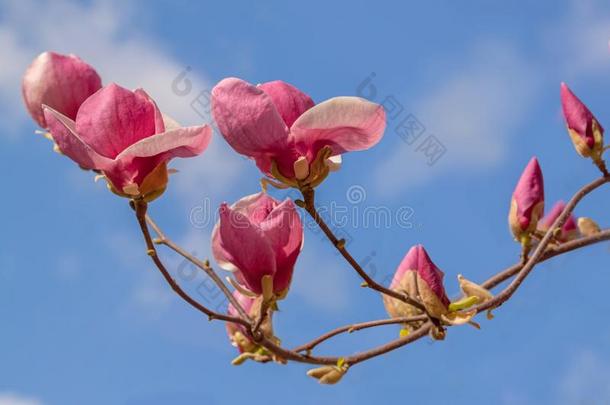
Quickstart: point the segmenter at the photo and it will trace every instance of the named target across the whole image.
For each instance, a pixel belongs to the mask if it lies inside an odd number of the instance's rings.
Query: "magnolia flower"
[[[212,91],[213,115],[224,138],[239,153],[253,159],[264,174],[281,182],[272,184],[282,187],[305,185],[315,187],[328,175],[329,171],[339,169],[341,153],[368,149],[381,140],[385,127],[385,113],[382,106],[357,97],[336,97],[315,105],[310,97],[291,85],[281,81],[274,81],[255,86],[236,78],[227,78],[218,83]]]
[[[529,238],[529,236],[536,228],[538,221],[542,216],[544,211],[544,193],[543,176],[540,167],[536,158],[534,156],[529,162],[522,174],[513,193],[510,210],[508,218],[510,228],[516,240],[523,242],[524,238]]]
[[[561,83],[561,100],[563,111],[569,134],[578,153],[584,157],[592,157],[596,159],[600,158],[603,148],[603,128],[584,103],[576,96],[572,92],[565,83]]]
[[[52,52],[44,52],[36,57],[25,73],[22,82],[22,95],[28,111],[34,120],[43,128],[48,127],[43,112],[43,104],[48,106],[61,113],[72,120],[76,118],[77,112],[81,104],[90,96],[101,88],[101,80],[95,69],[74,55],[64,55]]]
[[[264,295],[266,299],[284,297],[290,285],[294,266],[303,244],[303,227],[293,202],[289,199],[279,202],[265,193],[259,193],[242,198],[230,207],[225,203],[220,206],[220,219],[214,229],[212,237],[212,250],[215,258],[221,267],[233,272],[237,283],[236,288],[245,289],[244,294]]]
[[[174,122],[162,116],[154,101],[141,89],[130,91],[114,84],[105,87],[86,100],[79,108],[75,121],[49,106],[44,106],[44,115],[53,138],[62,152],[84,168],[98,170],[105,176],[112,191],[122,196],[133,198],[143,198],[149,201],[157,197],[165,190],[168,175],[166,164],[173,157],[191,157],[200,154],[209,144],[212,130],[209,126],[180,127]]]
[[[565,208],[566,204],[562,201],[558,201],[547,215],[540,221],[539,228],[541,231],[545,232],[549,230],[555,221],[561,214]],[[561,228],[561,230],[556,237],[556,239],[562,242],[572,240],[578,236],[578,231],[576,222],[572,214]]]

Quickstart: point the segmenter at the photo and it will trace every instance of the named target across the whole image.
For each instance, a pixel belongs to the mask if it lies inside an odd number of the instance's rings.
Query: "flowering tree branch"
[[[356,364],[400,348],[417,340],[429,334],[434,325],[429,319],[428,315],[392,318],[364,322],[347,325],[329,331],[307,343],[298,346],[293,349],[284,348],[276,343],[263,336],[256,337],[259,343],[272,353],[286,360],[310,364],[327,365],[333,365],[341,361],[352,366]],[[545,248],[540,248],[548,235],[553,234],[553,229],[560,228],[581,199],[586,195],[610,181],[609,177],[602,177],[588,184],[578,191],[570,201],[556,222],[554,227],[548,231],[526,264],[520,262],[499,272],[480,285],[487,289],[492,289],[513,276],[523,274],[523,270],[531,266],[528,274],[535,265],[559,255],[605,241],[610,240],[610,229],[601,230],[593,235],[580,238],[554,246],[548,247],[551,239],[549,235]],[[363,329],[395,324],[404,324],[420,322],[428,320],[416,329],[413,333],[385,344],[351,356],[316,356],[311,353],[318,345],[342,333],[349,333]],[[148,222],[158,235],[157,243],[165,245],[194,264],[202,269],[206,268],[214,274],[213,280],[217,285],[222,282],[211,267],[187,252],[165,235],[160,228],[150,217],[146,216]],[[494,300],[474,308],[479,312],[499,306]],[[235,323],[240,323],[248,328],[254,334],[256,323],[244,323],[242,318],[229,320]],[[194,305],[192,299],[184,299],[190,304],[208,316],[208,311],[204,310],[198,305]],[[511,296],[506,297],[500,293],[496,297],[503,297],[502,303],[506,302]],[[271,355],[258,360],[271,361]],[[155,258],[159,260],[156,255],[150,255],[159,268]],[[214,316],[213,319],[224,320]]]
[[[412,247],[402,259],[389,286],[380,285],[363,269],[315,208],[315,191],[333,171],[339,170],[343,154],[370,149],[381,140],[387,123],[383,106],[357,97],[335,97],[317,104],[306,94],[288,83],[276,81],[255,85],[234,77],[221,80],[212,91],[212,115],[223,138],[236,152],[253,160],[264,175],[263,192],[243,197],[232,205],[223,202],[211,238],[213,256],[220,267],[231,272],[230,289],[207,261],[200,260],[167,237],[147,213],[148,205],[165,193],[169,179],[168,163],[174,158],[197,157],[208,147],[212,134],[211,124],[183,127],[162,113],[152,98],[142,88],[132,91],[111,83],[105,86],[94,68],[75,56],[45,52],[37,57],[24,75],[22,92],[27,110],[54,145],[54,150],[74,161],[82,169],[95,173],[95,179],[103,178],[111,192],[130,201],[151,259],[171,289],[188,304],[211,320],[224,321],[229,338],[241,353],[232,361],[236,366],[247,360],[285,364],[289,361],[320,365],[307,374],[328,385],[340,381],[350,367],[427,337],[442,341],[451,326],[468,324],[480,328],[473,318],[481,312],[496,309],[508,302],[539,262],[610,239],[610,229],[602,229],[589,217],[574,218],[573,211],[584,197],[610,181],[604,154],[609,148],[603,137],[604,129],[588,108],[565,84],[561,83],[561,102],[567,130],[577,153],[594,164],[603,175],[577,191],[567,204],[560,201],[546,213],[543,174],[537,158],[532,158],[521,175],[512,196],[508,219],[510,232],[521,247],[521,261],[497,273],[479,285],[458,274],[462,297],[451,301],[445,291],[444,274],[421,244]],[[282,345],[273,328],[273,315],[290,291],[294,269],[303,245],[303,226],[295,204],[303,208],[363,281],[362,286],[379,292],[390,318],[350,324],[331,330],[290,350]],[[156,244],[168,247],[201,269],[219,288],[230,303],[225,314],[215,311],[195,300],[174,279],[157,253]],[[342,334],[387,325],[401,325],[398,339],[354,354],[342,356],[321,356],[313,353],[318,346]],[[265,191],[267,186],[300,190],[303,200],[278,201]],[[491,290],[509,280],[513,279],[495,297]],[[158,234],[153,241],[148,225]]]

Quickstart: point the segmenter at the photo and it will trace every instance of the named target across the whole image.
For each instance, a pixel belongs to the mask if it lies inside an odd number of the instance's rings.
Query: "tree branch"
[[[302,206],[320,228],[336,249],[365,282],[365,286],[391,297],[413,306],[426,313],[425,306],[415,299],[407,295],[387,288],[373,280],[353,257],[345,247],[345,241],[336,237],[333,232],[316,210],[315,203],[314,190],[310,188],[301,189],[304,200]]]
[[[251,324],[245,319],[224,314],[218,313],[206,307],[188,295],[176,282],[172,277],[159,258],[153,241],[150,234],[146,221],[147,202],[141,200],[132,200],[135,213],[147,246],[147,252],[162,275],[174,292],[194,308],[208,316],[209,320],[215,319],[240,324],[249,328]]]
[[[182,248],[165,235],[160,228],[147,213],[146,215],[146,219],[159,238],[153,242],[166,246],[180,255],[189,261],[194,265],[205,272],[214,282],[218,286],[229,301],[236,309],[242,318],[250,321],[250,318],[244,309],[214,270],[210,267],[208,262],[202,261]]]

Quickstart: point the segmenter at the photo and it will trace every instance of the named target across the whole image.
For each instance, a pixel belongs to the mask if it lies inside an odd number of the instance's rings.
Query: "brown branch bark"
[[[170,239],[165,234],[152,218],[146,213],[146,220],[157,234],[158,238],[155,242],[166,246],[180,255],[189,261],[194,265],[205,272],[208,277],[218,286],[229,301],[236,309],[242,318],[250,321],[250,318],[240,303],[236,299],[226,285],[213,269],[209,265],[208,263],[199,259],[185,250]]]
[[[316,223],[336,249],[364,281],[367,287],[394,298],[411,305],[426,313],[425,307],[418,301],[402,293],[386,288],[372,279],[348,251],[345,246],[345,242],[336,237],[336,236],[317,211],[315,207],[315,197],[314,190],[310,188],[301,189],[304,200],[303,207]]]
[[[240,324],[249,327],[250,323],[246,320],[241,318],[215,312],[198,302],[186,293],[173,278],[159,258],[148,228],[146,220],[147,203],[142,200],[132,200],[137,219],[147,247],[147,253],[150,257],[166,281],[177,295],[193,307],[208,316],[209,321],[215,319]]]
[[[525,265],[515,264],[500,272],[482,284],[486,288],[490,289],[516,275],[512,283],[492,300],[475,308],[480,312],[500,305],[511,297],[536,264],[565,253],[610,239],[610,228],[593,235],[584,237],[548,249],[552,236],[552,230],[563,225],[578,202],[589,193],[604,184],[610,182],[610,178],[604,177],[587,185],[577,192],[567,205],[564,211],[545,235]],[[387,319],[347,325],[328,332],[315,339],[292,350],[284,348],[262,334],[256,334],[256,341],[276,356],[288,360],[312,364],[331,365],[341,360],[350,365],[356,364],[389,352],[411,343],[427,335],[434,324],[429,321],[408,335],[372,349],[344,357],[320,356],[311,356],[310,351],[321,343],[344,332],[392,324],[425,320],[427,316],[423,315],[418,317]],[[139,224],[145,239],[149,254],[167,282],[178,295],[193,307],[205,314],[211,319],[215,319],[242,324],[252,333],[254,326],[251,321],[214,312],[192,299],[172,278],[158,257],[146,221],[146,203],[142,201],[134,201],[134,206]],[[386,289],[372,280],[353,258],[320,217],[313,206],[313,194],[309,201],[311,211],[305,207],[330,240],[344,257],[369,285],[369,287],[381,292],[390,291],[387,295],[400,299],[411,298],[400,295],[395,297],[394,292]],[[197,262],[215,272],[204,263],[195,258],[165,237],[158,227],[154,230],[159,234],[162,243],[196,264]]]
[[[536,247],[534,251],[525,264],[519,271],[513,281],[503,290],[492,299],[482,304],[472,308],[478,312],[499,307],[513,295],[543,256],[547,247],[553,238],[554,230],[562,227],[565,223],[578,203],[587,195],[596,189],[610,181],[610,177],[605,176],[597,179],[578,190],[566,205],[563,211],[548,230],[543,238]]]

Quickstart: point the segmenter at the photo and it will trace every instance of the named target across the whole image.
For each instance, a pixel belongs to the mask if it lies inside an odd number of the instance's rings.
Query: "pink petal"
[[[303,227],[298,213],[291,199],[286,199],[274,209],[260,225],[270,243],[275,255],[277,269],[274,278],[274,289],[276,293],[284,290],[289,287],[295,263],[302,247],[303,241]]]
[[[163,154],[164,158],[169,159],[175,157],[191,157],[196,156],[204,151],[208,147],[212,134],[211,126],[205,125],[201,126],[184,127],[153,135],[138,141],[125,149],[116,156],[117,160],[135,157],[153,157]]]
[[[385,112],[382,106],[357,97],[336,97],[321,103],[311,108],[298,118],[291,127],[291,137],[294,141],[297,149],[311,161],[322,147],[327,145],[331,147],[334,155],[341,154],[348,151],[366,150],[376,144],[381,138],[385,128]]]
[[[74,55],[63,55],[52,52],[44,52],[37,57],[28,68],[23,78],[22,85],[22,94],[27,108],[31,116],[41,127],[46,128],[47,126],[42,108],[43,103],[73,120],[76,118],[77,112],[81,104],[101,87],[101,80],[95,69]]]
[[[261,84],[257,86],[265,92],[272,100],[275,106],[285,123],[287,127],[291,127],[295,120],[315,104],[309,96],[293,86],[285,82],[279,80]]]
[[[99,154],[82,140],[77,133],[75,127],[75,123],[67,117],[47,106],[44,106],[44,116],[48,126],[50,133],[64,155],[66,155],[82,167],[89,169],[106,170],[113,166],[113,160]]]
[[[76,129],[82,140],[92,147],[99,153],[109,158],[114,158],[126,148],[140,140],[155,134],[158,126],[160,114],[156,105],[141,93],[134,93],[115,84],[111,84],[103,88],[84,102],[78,112],[76,119]]]
[[[221,133],[227,141],[238,153],[255,158],[268,154],[273,154],[288,147],[287,142],[288,130],[270,97],[261,89],[237,78],[227,78],[218,83],[212,91],[213,115]]]
[[[134,91],[134,93],[147,99],[150,103],[154,104],[155,108],[155,134],[159,134],[164,132],[170,129],[175,129],[173,128],[166,128],[165,123],[166,117],[158,108],[155,101],[150,97],[146,91],[141,88],[139,88]]]
[[[516,186],[513,196],[517,204],[517,213],[519,223],[522,229],[527,229],[532,218],[532,212],[535,206],[544,201],[544,188],[542,171],[536,158],[533,157],[524,170]]]
[[[265,192],[260,192],[242,198],[232,205],[231,208],[244,215],[255,225],[260,225],[268,216],[280,203]]]
[[[258,294],[262,292],[261,280],[264,275],[272,275],[276,272],[274,253],[262,230],[253,224],[243,215],[229,208],[226,204],[222,204],[220,210],[219,241],[227,260],[237,267],[247,286],[250,290]]]

